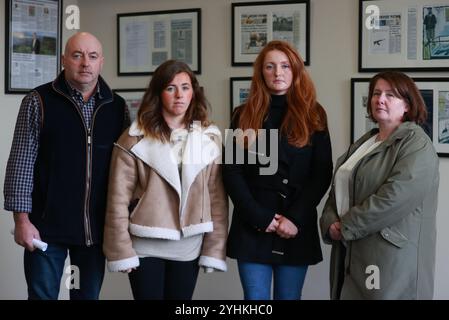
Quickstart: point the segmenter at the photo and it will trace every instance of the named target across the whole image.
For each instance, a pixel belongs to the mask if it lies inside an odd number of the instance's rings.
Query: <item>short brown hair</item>
[[[403,120],[404,122],[409,121],[421,125],[427,120],[427,110],[423,99],[418,88],[412,79],[404,73],[395,71],[386,71],[377,74],[370,80],[369,89],[369,93],[367,103],[367,111],[371,120],[377,122],[372,115],[371,102],[374,89],[379,79],[383,79],[390,85],[395,96],[405,101],[409,109],[404,115]]]

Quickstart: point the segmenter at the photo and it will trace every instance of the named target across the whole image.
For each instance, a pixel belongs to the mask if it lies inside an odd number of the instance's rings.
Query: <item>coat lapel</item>
[[[181,200],[181,186],[178,168],[177,161],[171,149],[170,144],[162,142],[153,138],[145,137],[132,147],[130,151],[136,155],[140,159],[154,170],[174,188],[178,194],[178,195]],[[137,126],[136,122],[133,122],[129,130],[129,134],[132,136],[137,136],[141,133]]]
[[[137,144],[132,147],[130,151],[155,171],[175,189],[179,196],[181,205],[180,210],[181,217],[186,206],[189,191],[191,186],[200,172],[217,158],[220,156],[220,149],[216,142],[209,136],[222,137],[219,130],[216,126],[211,126],[205,129],[200,126],[194,125],[187,135],[186,145],[182,157],[182,179],[180,179],[177,161],[175,156],[169,143],[163,143],[158,140],[147,137],[140,140]],[[138,127],[136,122],[133,122],[129,130],[130,136],[139,136],[143,134]]]
[[[196,125],[193,126],[187,137],[186,146],[182,158],[182,176],[181,211],[181,217],[185,208],[190,188],[198,174],[218,157],[220,156],[220,150],[216,143],[211,139],[210,134],[220,137],[220,132],[217,127],[213,126],[206,129]]]

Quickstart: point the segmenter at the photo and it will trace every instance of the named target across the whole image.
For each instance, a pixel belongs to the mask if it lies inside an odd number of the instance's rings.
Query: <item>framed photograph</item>
[[[230,112],[231,118],[234,109],[245,102],[249,94],[251,83],[251,77],[230,77],[230,99],[231,103]]]
[[[125,101],[128,107],[130,114],[130,119],[132,123],[135,120],[137,116],[137,112],[140,106],[143,97],[146,90],[145,88],[140,88],[142,89],[113,89],[113,93],[114,92],[122,97]]]
[[[440,0],[359,0],[359,72],[373,72],[385,69],[412,71],[449,71],[449,2]]]
[[[431,139],[439,156],[444,157],[449,157],[449,78],[413,78],[423,98],[427,108],[428,116],[427,122],[422,126]],[[377,125],[369,119],[367,111],[369,84],[370,78],[351,78],[351,143],[357,140],[365,133]]]
[[[166,60],[175,59],[185,62],[197,74],[201,73],[201,8],[191,9],[132,13],[117,14],[117,28],[118,76],[139,75],[147,75],[152,74],[157,67]]]
[[[297,0],[293,1],[276,1],[262,2],[232,3],[232,66],[248,66],[252,64],[260,51],[270,40],[284,40],[289,42],[297,49],[304,61],[305,65],[309,65],[310,61],[309,50],[309,33],[310,18],[309,11],[309,0],[300,1]]]
[[[5,88],[5,93],[10,94],[23,94],[40,85],[54,80],[58,74],[60,70],[61,36],[61,24],[62,0],[5,0]]]

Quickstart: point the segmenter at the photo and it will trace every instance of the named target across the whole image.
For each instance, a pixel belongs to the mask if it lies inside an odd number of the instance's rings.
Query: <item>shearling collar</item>
[[[181,171],[182,175],[182,180],[180,177],[177,160],[175,153],[170,143],[164,143],[159,140],[149,137],[145,137],[132,147],[130,151],[155,171],[175,189],[179,196],[181,205],[180,208],[180,214],[182,217],[187,200],[190,188],[199,173],[216,159],[220,159],[220,146],[213,139],[214,136],[218,141],[221,141],[221,134],[218,128],[212,125],[206,128],[197,125],[193,125],[188,132],[186,143],[182,157]],[[135,120],[129,128],[129,136],[142,136],[143,132],[137,125]]]

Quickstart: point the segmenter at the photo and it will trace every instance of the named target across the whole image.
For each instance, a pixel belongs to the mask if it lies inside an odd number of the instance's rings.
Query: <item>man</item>
[[[434,43],[435,31],[435,27],[437,22],[436,17],[432,12],[432,8],[430,7],[426,9],[428,10],[428,12],[424,19],[423,23],[425,27],[427,41],[426,45],[431,45],[429,44]]]
[[[74,280],[70,292],[70,299],[98,299],[104,275],[104,257],[102,251],[102,243],[109,163],[113,145],[130,121],[124,100],[112,92],[100,75],[104,59],[100,42],[91,34],[83,32],[74,35],[67,42],[62,60],[64,69],[54,81],[37,87],[23,99],[19,112],[6,172],[4,191],[6,210],[14,212],[15,230],[15,242],[25,248],[24,265],[29,299],[57,299],[65,260],[68,252],[72,268]],[[49,246],[45,254],[35,249],[32,243],[33,238],[47,242]]]
[[[32,40],[31,53],[34,54],[39,54],[40,52],[40,41],[37,37],[36,33],[34,31]]]

